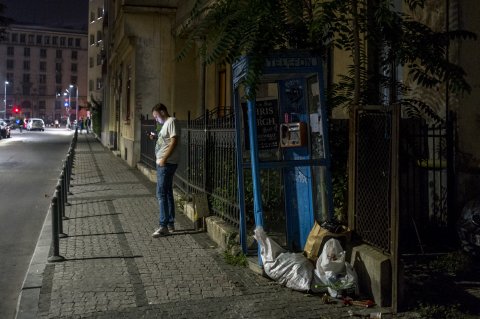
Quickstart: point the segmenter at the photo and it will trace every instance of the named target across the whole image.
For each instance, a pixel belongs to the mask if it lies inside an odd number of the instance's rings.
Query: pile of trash
[[[326,229],[315,223],[305,246],[304,253],[293,253],[285,251],[282,247],[268,237],[262,227],[256,228],[254,236],[261,248],[260,252],[264,270],[268,277],[289,288],[300,291],[311,291],[315,293],[326,293],[335,298],[358,295],[358,280],[357,275],[353,267],[345,259],[345,253],[338,238],[331,238],[327,240],[328,237],[335,237]],[[320,255],[318,254],[322,246],[323,248]]]

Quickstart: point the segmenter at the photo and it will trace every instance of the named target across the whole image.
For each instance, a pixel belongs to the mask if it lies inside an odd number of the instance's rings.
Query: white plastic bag
[[[312,282],[314,266],[302,253],[291,253],[287,252],[279,255],[273,264],[268,269],[264,268],[267,275],[274,280],[287,287],[295,290],[304,291],[308,291]]]
[[[312,263],[301,253],[296,254],[287,252],[279,245],[274,241],[269,238],[261,227],[255,228],[254,237],[260,245],[260,252],[264,270],[268,277],[289,288],[302,291],[309,291],[312,280],[314,267]]]
[[[345,252],[342,248],[340,242],[336,239],[332,238],[325,243],[321,254],[317,262],[314,274],[317,281],[320,281],[320,284],[316,284],[316,290],[319,291],[326,288],[332,297],[338,297],[345,292],[353,293],[358,296],[358,278],[356,273],[352,266],[347,262],[345,262]]]
[[[254,237],[260,246],[260,252],[263,264],[274,262],[279,255],[285,251],[280,245],[270,239],[266,234],[262,227],[257,227],[254,232]]]
[[[325,272],[332,272],[336,274],[344,273],[345,269],[345,252],[342,248],[340,243],[337,239],[331,238],[324,245],[322,252],[317,261],[317,269],[321,268]]]

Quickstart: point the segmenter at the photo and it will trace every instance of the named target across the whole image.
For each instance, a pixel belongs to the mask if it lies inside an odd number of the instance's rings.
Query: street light
[[[78,122],[78,85],[76,85],[70,84],[69,86],[71,90],[74,86],[76,89],[76,112],[75,115],[77,124]]]
[[[9,81],[5,81],[4,84],[4,110],[3,114],[4,112],[4,117],[6,117],[6,112],[7,108],[6,101],[6,88],[9,83]]]

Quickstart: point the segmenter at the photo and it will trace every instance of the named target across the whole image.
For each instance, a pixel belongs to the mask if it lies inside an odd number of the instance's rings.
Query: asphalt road
[[[57,129],[47,129],[43,132],[31,132],[14,130],[10,139],[0,139],[0,318],[5,319],[13,318],[19,293],[49,206],[51,196],[54,190],[63,160],[66,156],[73,132],[63,128]]]

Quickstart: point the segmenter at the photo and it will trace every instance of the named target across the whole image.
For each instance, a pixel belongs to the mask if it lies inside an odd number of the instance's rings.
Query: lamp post
[[[4,84],[4,117],[6,117],[6,112],[7,108],[6,101],[6,90],[7,86],[9,83],[9,81],[5,81]]]
[[[70,91],[74,86],[76,89],[76,107],[75,114],[77,125],[78,123],[78,85],[69,84],[71,85],[69,85]]]

